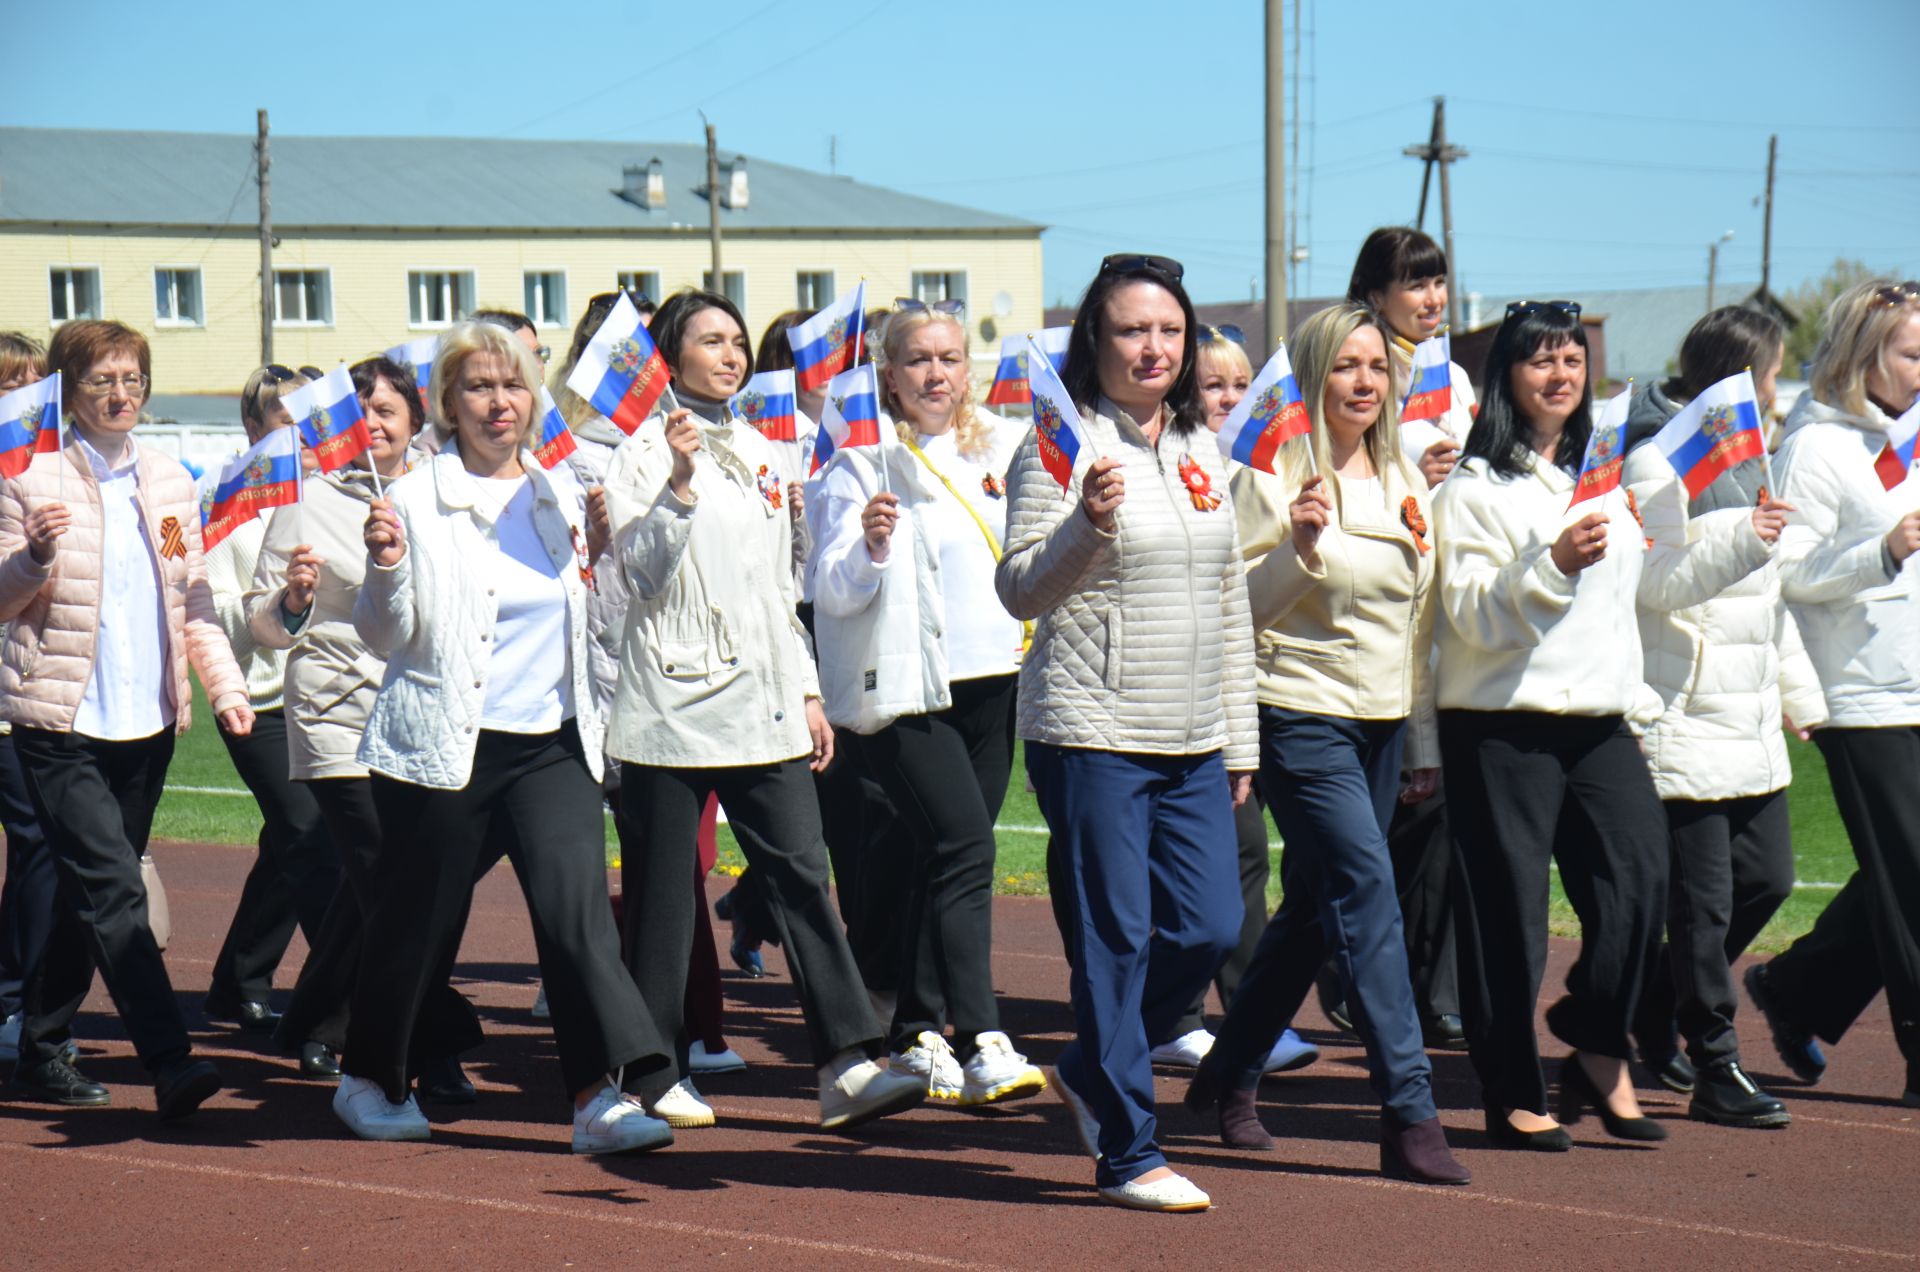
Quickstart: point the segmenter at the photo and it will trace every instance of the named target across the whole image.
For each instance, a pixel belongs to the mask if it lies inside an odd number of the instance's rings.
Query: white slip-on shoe
[[[895,1072],[872,1060],[860,1059],[854,1061],[838,1060],[819,1070],[821,1125],[825,1130],[849,1130],[866,1122],[914,1107],[926,1099],[927,1083],[921,1076],[910,1072]]]
[[[540,984],[530,1011],[531,1018],[538,1020],[548,1020],[552,1017],[547,999],[544,983]]]
[[[1211,1207],[1210,1196],[1177,1172],[1151,1183],[1132,1180],[1120,1185],[1100,1188],[1098,1193],[1106,1203],[1137,1210],[1164,1213],[1183,1213],[1205,1211]]]
[[[963,1066],[964,1081],[960,1101],[963,1106],[976,1106],[1031,1097],[1045,1090],[1047,1086],[1045,1075],[1014,1048],[1005,1032],[989,1031],[976,1036],[977,1051]]]
[[[1287,1028],[1282,1034],[1268,1054],[1263,1064],[1262,1072],[1267,1074],[1287,1072],[1311,1065],[1320,1059],[1319,1049],[1313,1044],[1304,1040],[1293,1029]]]
[[[599,1092],[585,1108],[576,1110],[573,1121],[572,1152],[576,1154],[603,1154],[644,1151],[669,1145],[673,1142],[673,1129],[664,1121],[648,1115],[637,1097],[622,1094],[610,1084]]]
[[[1215,1039],[1211,1032],[1203,1028],[1185,1034],[1151,1049],[1150,1058],[1153,1063],[1190,1067],[1197,1067],[1211,1049]]]
[[[709,1052],[703,1042],[695,1041],[689,1047],[689,1067],[692,1072],[705,1074],[738,1072],[747,1068],[747,1061],[730,1047],[723,1047],[719,1052]]]
[[[1055,1067],[1053,1087],[1069,1110],[1071,1123],[1083,1149],[1094,1161],[1099,1161],[1102,1155],[1099,1146],[1100,1126],[1084,1099],[1069,1084],[1060,1068]]]
[[[963,1102],[964,1074],[950,1046],[943,1035],[929,1030],[920,1032],[913,1046],[891,1057],[892,1071],[915,1074],[927,1080],[927,1099],[944,1103]]]
[[[714,1111],[702,1098],[689,1077],[682,1079],[654,1101],[647,1111],[654,1117],[677,1129],[690,1129],[712,1127],[717,1123]]]
[[[333,1111],[359,1138],[376,1141],[403,1141],[426,1140],[430,1135],[430,1126],[411,1094],[400,1104],[390,1102],[379,1085],[371,1080],[351,1075],[343,1075],[332,1101]]]

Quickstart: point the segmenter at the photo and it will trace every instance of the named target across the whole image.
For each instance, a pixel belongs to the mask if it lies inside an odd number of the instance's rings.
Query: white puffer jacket
[[[1891,418],[1869,402],[1867,415],[1855,415],[1813,400],[1810,391],[1797,402],[1784,425],[1785,438],[1773,464],[1782,499],[1798,508],[1783,536],[1780,553],[1783,590],[1826,697],[1830,724],[1853,727],[1920,726],[1920,617],[1914,597],[1915,556],[1894,570],[1883,539],[1903,515],[1920,507],[1920,465],[1910,469],[1905,480],[1889,491],[1874,471],[1874,460],[1886,444]]]
[[[1017,729],[1020,738],[1064,747],[1179,755],[1222,752],[1229,771],[1253,771],[1258,763],[1252,624],[1226,465],[1208,431],[1162,432],[1157,449],[1125,412],[1103,399],[1096,410],[1081,409],[1093,445],[1080,455],[1066,491],[1042,465],[1035,433],[1029,428],[1008,472],[1008,522],[995,587],[1012,616],[1035,621],[1033,642],[1020,670]],[[1080,481],[1097,454],[1120,459],[1127,486],[1112,534],[1099,530],[1080,508]],[[1179,467],[1189,457],[1217,503],[1203,510],[1191,496]]]
[[[1642,748],[1662,799],[1716,801],[1771,793],[1787,786],[1792,775],[1780,724],[1783,712],[1801,727],[1815,727],[1827,719],[1825,702],[1781,596],[1775,549],[1753,531],[1750,509],[1726,508],[1691,517],[1685,489],[1656,447],[1645,443],[1628,454],[1624,475],[1644,518],[1650,565],[1637,596],[1646,682],[1660,696],[1665,710],[1643,735]],[[1697,566],[1717,574],[1748,571],[1712,598],[1690,604]],[[1665,569],[1667,558],[1692,551],[1695,568]]]
[[[369,563],[353,611],[353,625],[372,653],[386,660],[383,678],[357,756],[368,769],[408,783],[440,789],[462,789],[470,777],[487,695],[486,685],[497,613],[488,563],[499,554],[489,519],[476,499],[480,489],[462,464],[456,445],[450,444],[386,489],[407,542],[404,557],[390,569]],[[563,583],[568,607],[569,672],[576,724],[589,769],[597,781],[602,773],[603,726],[591,678],[586,585],[579,571],[575,543],[584,541],[585,516],[582,487],[571,478],[556,482],[526,450],[521,457],[533,487],[536,530]]]

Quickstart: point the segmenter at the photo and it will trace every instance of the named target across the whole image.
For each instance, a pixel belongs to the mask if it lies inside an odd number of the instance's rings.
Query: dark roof
[[[272,210],[276,228],[325,228],[626,231],[707,226],[705,146],[668,143],[545,141],[439,138],[274,136],[270,142]],[[253,136],[154,132],[0,128],[0,222],[206,227],[250,224],[256,219]],[[1041,225],[748,157],[748,208],[722,210],[726,230],[919,231],[1038,234]],[[620,196],[624,168],[661,158],[667,203],[652,211]],[[723,151],[721,183],[725,186],[732,151]]]

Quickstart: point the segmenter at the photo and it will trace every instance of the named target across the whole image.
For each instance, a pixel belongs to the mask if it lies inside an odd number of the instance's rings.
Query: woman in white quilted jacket
[[[1696,323],[1681,345],[1678,375],[1638,393],[1630,415],[1625,480],[1643,515],[1651,562],[1686,551],[1736,562],[1752,571],[1712,598],[1685,605],[1684,578],[1649,570],[1637,596],[1646,681],[1659,694],[1665,710],[1642,734],[1642,748],[1668,815],[1671,872],[1667,944],[1644,989],[1634,1031],[1643,1059],[1666,1086],[1691,1096],[1690,1115],[1698,1120],[1738,1127],[1782,1127],[1790,1120],[1784,1105],[1760,1089],[1742,1068],[1733,1017],[1738,1002],[1730,967],[1791,892],[1794,867],[1786,788],[1792,776],[1781,726],[1783,716],[1802,736],[1826,719],[1825,703],[1781,594],[1775,550],[1789,509],[1769,497],[1764,461],[1749,458],[1691,497],[1658,447],[1645,444],[1681,407],[1712,384],[1751,366],[1765,417],[1782,357],[1784,332],[1773,317],[1743,306],[1718,309]],[[1678,1054],[1682,1037],[1692,1064]]]
[[[1010,613],[1035,624],[1032,646],[1021,666],[1017,728],[1048,828],[1069,864],[1071,989],[1077,1037],[1061,1054],[1053,1083],[1069,1105],[1103,1200],[1129,1208],[1166,1212],[1204,1210],[1209,1195],[1169,1167],[1157,1144],[1150,1037],[1166,1037],[1236,942],[1242,921],[1233,808],[1248,794],[1259,751],[1253,692],[1253,635],[1226,470],[1199,397],[1193,345],[1197,324],[1179,263],[1156,255],[1107,256],[1079,304],[1062,379],[1088,439],[1071,458],[1050,433],[1028,432],[1008,473],[1009,515],[996,588]],[[1036,396],[1036,410],[1061,411]]]
[[[890,959],[896,966],[897,1001],[888,1033],[894,1066],[925,1075],[932,1100],[975,1106],[1032,1096],[1045,1089],[1045,1078],[1001,1032],[991,964],[994,827],[1009,779],[1021,627],[999,603],[992,586],[1004,523],[1004,469],[1013,445],[1004,421],[974,404],[964,308],[956,301],[897,301],[877,338],[881,406],[896,427],[881,447],[845,447],[836,453],[821,485],[823,534],[815,565],[815,630],[827,716],[899,811],[900,834],[876,843],[860,868],[866,902],[902,913]],[[904,858],[904,870],[872,858]]]
[[[1802,1082],[1817,1082],[1826,1064],[1816,1037],[1836,1044],[1883,986],[1907,1072],[1903,1103],[1920,1108],[1920,781],[1920,612],[1916,612],[1914,555],[1920,548],[1920,487],[1909,420],[1903,454],[1896,421],[1920,405],[1920,281],[1860,283],[1832,302],[1809,389],[1789,414],[1784,441],[1774,462],[1781,496],[1799,510],[1781,540],[1782,587],[1826,696],[1830,722],[1814,732],[1859,867],[1809,932],[1775,960],[1747,972],[1746,988],[1765,1014],[1780,1056]]]
[[[370,906],[333,1110],[357,1136],[381,1140],[425,1140],[430,1130],[409,1090],[410,1048],[423,1002],[438,988],[468,912],[478,864],[498,852],[495,823],[511,823],[509,854],[527,902],[549,1000],[563,1083],[573,1102],[572,1147],[576,1153],[634,1152],[671,1142],[672,1131],[622,1090],[665,1062],[665,1045],[650,1028],[638,993],[623,967],[605,883],[605,839],[599,792],[603,729],[592,685],[586,600],[606,528],[578,482],[551,479],[526,446],[538,418],[539,363],[523,342],[499,326],[469,320],[450,328],[438,345],[428,397],[441,448],[372,502],[363,535],[368,561],[352,614],[355,630],[386,667],[356,756],[369,771],[380,833],[381,890]]]

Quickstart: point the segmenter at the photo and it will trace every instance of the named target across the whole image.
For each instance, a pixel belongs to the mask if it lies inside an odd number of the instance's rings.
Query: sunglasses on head
[[[1527,300],[1511,302],[1507,305],[1505,313],[1507,317],[1524,316],[1544,310],[1554,310],[1578,319],[1582,311],[1581,306],[1578,302],[1563,300],[1539,301]]]
[[[945,299],[932,302],[928,302],[913,298],[897,297],[894,302],[893,308],[896,313],[924,313],[937,314],[949,317],[957,317],[965,312],[965,301],[958,299]]]
[[[262,368],[264,375],[263,383],[270,384],[277,384],[284,383],[297,377],[299,373],[283,365],[277,364],[268,364]]]
[[[1160,274],[1178,282],[1183,278],[1184,268],[1180,262],[1164,256],[1131,253],[1107,255],[1101,262],[1100,273],[1147,271]]]
[[[1221,324],[1217,326],[1199,324],[1199,336],[1202,342],[1217,339],[1222,339],[1245,346],[1245,335],[1241,328],[1233,324]]]
[[[1874,304],[1895,307],[1920,299],[1920,281],[1909,280],[1902,283],[1878,287],[1874,294]]]

